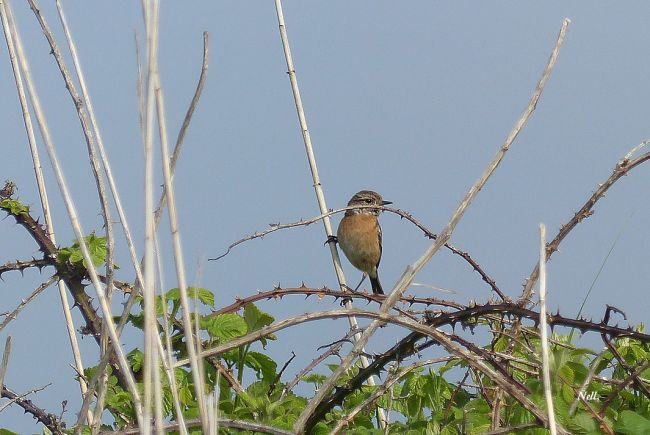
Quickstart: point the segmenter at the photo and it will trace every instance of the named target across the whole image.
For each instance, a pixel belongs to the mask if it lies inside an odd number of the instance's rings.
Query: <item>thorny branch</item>
[[[64,434],[65,425],[58,417],[53,414],[48,413],[44,410],[38,407],[30,400],[24,398],[24,395],[20,395],[9,389],[4,386],[0,386],[1,396],[10,400],[15,403],[23,409],[25,413],[28,413],[32,415],[34,419],[46,426],[52,433],[60,435]]]
[[[594,214],[593,208],[598,201],[604,197],[609,188],[617,182],[622,177],[627,174],[633,169],[650,159],[650,151],[632,159],[631,160],[631,151],[618,162],[617,162],[610,177],[598,186],[596,190],[583,205],[566,224],[562,225],[554,239],[547,244],[546,252],[547,262],[554,252],[558,250],[560,244],[564,239],[580,222]],[[539,272],[538,265],[536,265],[527,280],[522,294],[518,300],[518,304],[523,305],[527,304],[530,300],[534,286],[539,276]],[[633,149],[633,151],[638,149],[650,142],[648,139]]]
[[[380,304],[385,299],[386,295],[379,295],[363,292],[345,292],[329,289],[325,287],[319,289],[304,286],[295,288],[283,288],[277,287],[272,290],[258,293],[245,298],[237,298],[235,302],[227,306],[214,311],[212,316],[230,312],[235,312],[242,308],[247,304],[261,300],[280,299],[289,295],[295,295],[314,296],[321,298],[328,296],[338,299],[349,298],[366,300],[368,302],[374,302]],[[465,307],[464,305],[451,301],[444,300],[436,298],[421,298],[409,295],[400,297],[400,301],[409,305],[419,304],[430,305],[437,305],[460,309]]]
[[[20,226],[24,227],[37,244],[45,260],[50,261],[56,270],[56,275],[65,282],[73,297],[76,305],[80,310],[86,325],[82,328],[83,332],[91,335],[99,343],[103,319],[98,314],[92,304],[92,300],[86,291],[84,282],[87,278],[85,270],[63,261],[58,258],[58,250],[43,226],[31,216],[29,210],[14,213],[9,206],[0,205],[0,209],[13,217]],[[119,366],[114,352],[111,352],[110,362],[118,381],[123,388],[127,389],[127,382]],[[10,196],[0,195],[0,200],[10,199]]]
[[[298,221],[284,224],[278,222],[269,224],[269,228],[265,230],[256,232],[240,239],[228,246],[225,252],[217,257],[207,259],[211,261],[219,260],[229,254],[233,248],[245,242],[260,238],[277,231],[302,226],[307,226],[319,221],[326,217],[352,209],[367,208],[375,208],[396,214],[411,222],[418,228],[423,231],[424,235],[429,239],[436,240],[438,236],[420,222],[409,213],[396,208],[371,206],[355,206],[330,210],[326,213],[320,215],[309,219],[302,219]],[[487,274],[482,268],[467,252],[463,251],[449,243],[443,245],[453,253],[461,257],[471,266],[502,300],[508,299],[497,286],[496,281]]]
[[[43,267],[53,264],[49,259],[44,258],[42,259],[36,259],[21,261],[22,260],[17,260],[13,262],[8,262],[0,266],[0,279],[4,273],[11,271],[18,271],[22,273],[29,268],[38,268],[40,271]]]

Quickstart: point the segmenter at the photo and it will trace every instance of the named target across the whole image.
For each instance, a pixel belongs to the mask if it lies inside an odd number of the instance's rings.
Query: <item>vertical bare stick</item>
[[[95,180],[104,223],[106,238],[106,261],[105,259],[107,283],[106,297],[110,299],[112,289],[113,271],[113,253],[114,249],[113,224],[108,197],[97,154],[95,139],[90,127],[86,109],[64,61],[55,39],[40,9],[36,0],[27,0],[50,46],[51,51],[70,95],[75,106],[87,147],[91,171]]]
[[[557,434],[550,377],[550,372],[547,319],[546,314],[546,228],[543,222],[540,226],[540,234],[539,283],[540,313],[540,323],[539,323],[542,358],[543,378],[544,391],[547,408],[549,423],[549,428],[552,435]]]
[[[66,183],[41,105],[37,92],[34,86],[30,71],[23,52],[19,59],[36,118],[48,153],[57,182],[73,228],[81,249],[84,260],[88,267],[88,273],[97,293],[104,318],[102,319],[108,324],[111,343],[114,348],[121,369],[126,377],[129,391],[132,395],[138,420],[141,420],[141,403],[130,368],[126,360],[117,335],[110,308],[102,285],[99,280],[83,236],[83,230],[79,221],[75,206]],[[36,6],[31,3],[35,10],[40,14]]]
[[[174,407],[176,411],[176,421],[178,424],[180,435],[187,435],[187,430],[181,408],[176,380],[174,372],[174,359],[172,353],[172,349],[170,334],[170,323],[167,312],[167,301],[165,297],[165,290],[164,279],[162,271],[162,261],[158,242],[158,238],[154,238],[155,245],[159,287],[161,295],[161,304],[163,308],[162,312],[163,322],[162,322],[166,347],[165,352],[161,356],[162,361],[168,361],[165,365],[165,370],[168,374],[168,378],[172,396]]]
[[[442,246],[447,242],[464,213],[473,200],[503,159],[511,145],[534,111],[546,83],[555,64],[569,24],[570,20],[564,19],[559,35],[546,67],[526,108],[488,166],[467,193],[455,211],[445,228],[440,232],[437,240],[425,252],[421,257],[408,267],[399,280],[380,308],[380,312],[387,313],[395,304],[413,280],[415,276]],[[321,386],[316,394],[304,409],[294,425],[294,431],[298,433],[304,433],[307,422],[318,406],[335,385],[338,379],[361,353],[363,348],[376,329],[384,323],[376,319],[366,328],[349,353],[343,360],[340,365]]]
[[[141,270],[127,218],[115,181],[112,170],[104,145],[103,140],[95,115],[94,109],[90,95],[87,88],[83,72],[77,53],[73,38],[71,36],[60,0],[56,0],[56,4],[62,25],[66,35],[76,73],[79,80],[81,90],[96,140],[100,156],[116,207],[124,233],[138,281],[142,282],[143,279]]]
[[[30,148],[39,194],[45,220],[46,227],[52,241],[56,245],[56,240],[53,223],[50,211],[49,202],[33,126],[25,93],[22,76],[16,57],[16,51],[23,52],[20,38],[12,16],[10,5],[5,1],[0,3],[3,27],[14,74],[25,127]],[[84,372],[83,364],[71,312],[65,285],[62,280],[58,280],[58,287],[69,340],[71,347],[76,370],[80,373]],[[84,377],[78,377],[82,394],[86,394],[87,386]],[[21,54],[21,58],[26,57]]]
[[[305,115],[292,57],[284,19],[281,0],[275,0],[276,11],[280,33],[296,108],[307,156],[312,176],[314,189],[321,214],[325,214],[328,210],[318,171],[317,165]],[[346,280],[342,268],[336,244],[333,240],[333,233],[330,216],[326,216],[322,219],[327,237],[335,272],[341,289],[347,291]],[[383,430],[385,426],[386,419],[384,409],[378,407],[379,422]],[[351,315],[348,319],[351,330],[359,330],[357,319]],[[368,361],[365,355],[361,355],[360,360],[363,367],[368,367]],[[370,377],[367,382],[370,386],[375,385],[375,377]],[[353,305],[349,300],[345,306],[349,308]],[[354,334],[355,341],[360,338],[360,334]]]
[[[151,433],[151,423],[150,419],[153,396],[153,375],[154,365],[157,361],[154,354],[154,330],[157,335],[155,308],[154,275],[154,241],[153,208],[153,173],[153,140],[155,100],[154,90],[156,85],[158,40],[158,18],[159,4],[158,0],[144,0],[144,18],[146,30],[147,66],[147,87],[144,124],[145,186],[145,199],[144,206],[145,228],[144,277],[143,288],[144,310],[144,352],[143,385],[144,389],[143,423],[140,427],[143,434],[147,435]]]
[[[208,433],[207,409],[205,403],[205,396],[202,379],[201,366],[199,359],[201,354],[197,350],[197,346],[192,327],[190,306],[187,293],[187,283],[184,266],[184,258],[181,243],[173,183],[170,166],[165,119],[164,102],[161,88],[157,87],[155,91],[158,111],[158,118],[161,129],[160,133],[161,143],[161,156],[164,180],[168,203],[168,209],[176,272],[179,286],[182,309],[183,322],[186,334],[186,342],[192,370],[192,375],[195,386],[203,432]]]

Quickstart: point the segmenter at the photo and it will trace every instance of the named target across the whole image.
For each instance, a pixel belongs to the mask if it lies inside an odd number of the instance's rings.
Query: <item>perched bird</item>
[[[352,265],[368,275],[374,294],[384,294],[378,275],[378,268],[382,253],[382,234],[378,219],[381,209],[371,208],[348,209],[338,227],[337,238],[339,245]],[[384,201],[381,195],[373,191],[363,190],[354,195],[348,202],[348,206],[382,206],[393,203],[389,201]]]

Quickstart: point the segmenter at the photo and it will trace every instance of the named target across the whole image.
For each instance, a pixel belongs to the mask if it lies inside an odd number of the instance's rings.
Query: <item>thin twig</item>
[[[207,77],[209,56],[208,33],[204,31],[203,36],[203,53],[201,70],[195,91],[178,134],[170,162],[170,169],[173,176],[182,147],[187,130],[191,122],[192,117],[197,107],[204,87],[205,81]],[[157,207],[154,213],[154,224],[157,229],[167,198],[166,190],[164,188],[160,196]]]
[[[11,271],[18,271],[22,274],[26,269],[33,268],[37,268],[40,270],[44,267],[52,264],[52,260],[44,258],[42,259],[37,259],[21,261],[22,260],[17,260],[13,262],[8,262],[0,266],[0,277],[5,273]]]
[[[224,253],[216,257],[207,259],[210,261],[214,261],[222,259],[230,253],[233,248],[245,242],[260,238],[276,231],[293,228],[300,226],[307,226],[333,215],[353,209],[372,208],[396,214],[412,223],[424,233],[427,238],[435,240],[438,236],[425,226],[410,213],[394,208],[382,206],[383,207],[371,206],[350,206],[331,210],[318,216],[284,224],[280,223],[276,223],[270,224],[268,229],[256,232],[240,239],[230,244]],[[455,254],[464,259],[499,296],[502,300],[506,300],[506,297],[496,284],[496,281],[485,272],[476,260],[471,257],[468,252],[462,250],[449,243],[445,243],[445,247]]]
[[[292,361],[296,358],[296,354],[292,350],[292,356],[284,363],[282,367],[278,372],[276,376],[270,386],[269,385],[268,394],[269,396],[273,393],[276,387],[278,382],[280,382],[282,376],[284,372]]]
[[[607,409],[613,400],[618,397],[620,392],[628,386],[637,380],[638,376],[650,367],[650,361],[646,361],[644,364],[640,364],[629,376],[625,381],[617,385],[612,391],[602,404],[600,411],[597,413],[602,417],[604,416]]]
[[[58,281],[58,277],[54,275],[35,289],[28,297],[22,300],[19,304],[11,313],[7,314],[5,318],[0,325],[0,331],[2,331],[10,322],[14,320],[23,309],[33,300],[48,287],[54,283]]]
[[[293,380],[286,384],[280,397],[284,398],[288,392],[293,390],[293,389],[304,376],[315,368],[319,364],[326,359],[333,355],[339,355],[339,352],[345,342],[349,342],[351,338],[359,331],[349,330],[344,338],[330,345],[326,351],[315,358],[294,377]]]
[[[593,208],[598,201],[604,197],[609,188],[630,171],[641,164],[650,159],[650,152],[647,152],[633,159],[629,157],[634,151],[647,144],[650,140],[645,140],[624,156],[621,160],[616,163],[612,173],[605,182],[599,184],[597,189],[567,223],[562,226],[553,240],[548,243],[546,250],[546,259],[549,260],[553,253],[559,249],[559,245],[570,232],[581,222],[593,214]],[[518,302],[523,305],[529,302],[533,288],[538,278],[539,273],[538,264],[533,269],[527,280]]]

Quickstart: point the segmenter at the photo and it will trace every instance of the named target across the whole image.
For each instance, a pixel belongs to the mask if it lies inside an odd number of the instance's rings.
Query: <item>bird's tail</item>
[[[375,277],[369,276],[370,282],[371,282],[372,290],[374,294],[384,294],[384,292],[381,285],[377,274]]]

